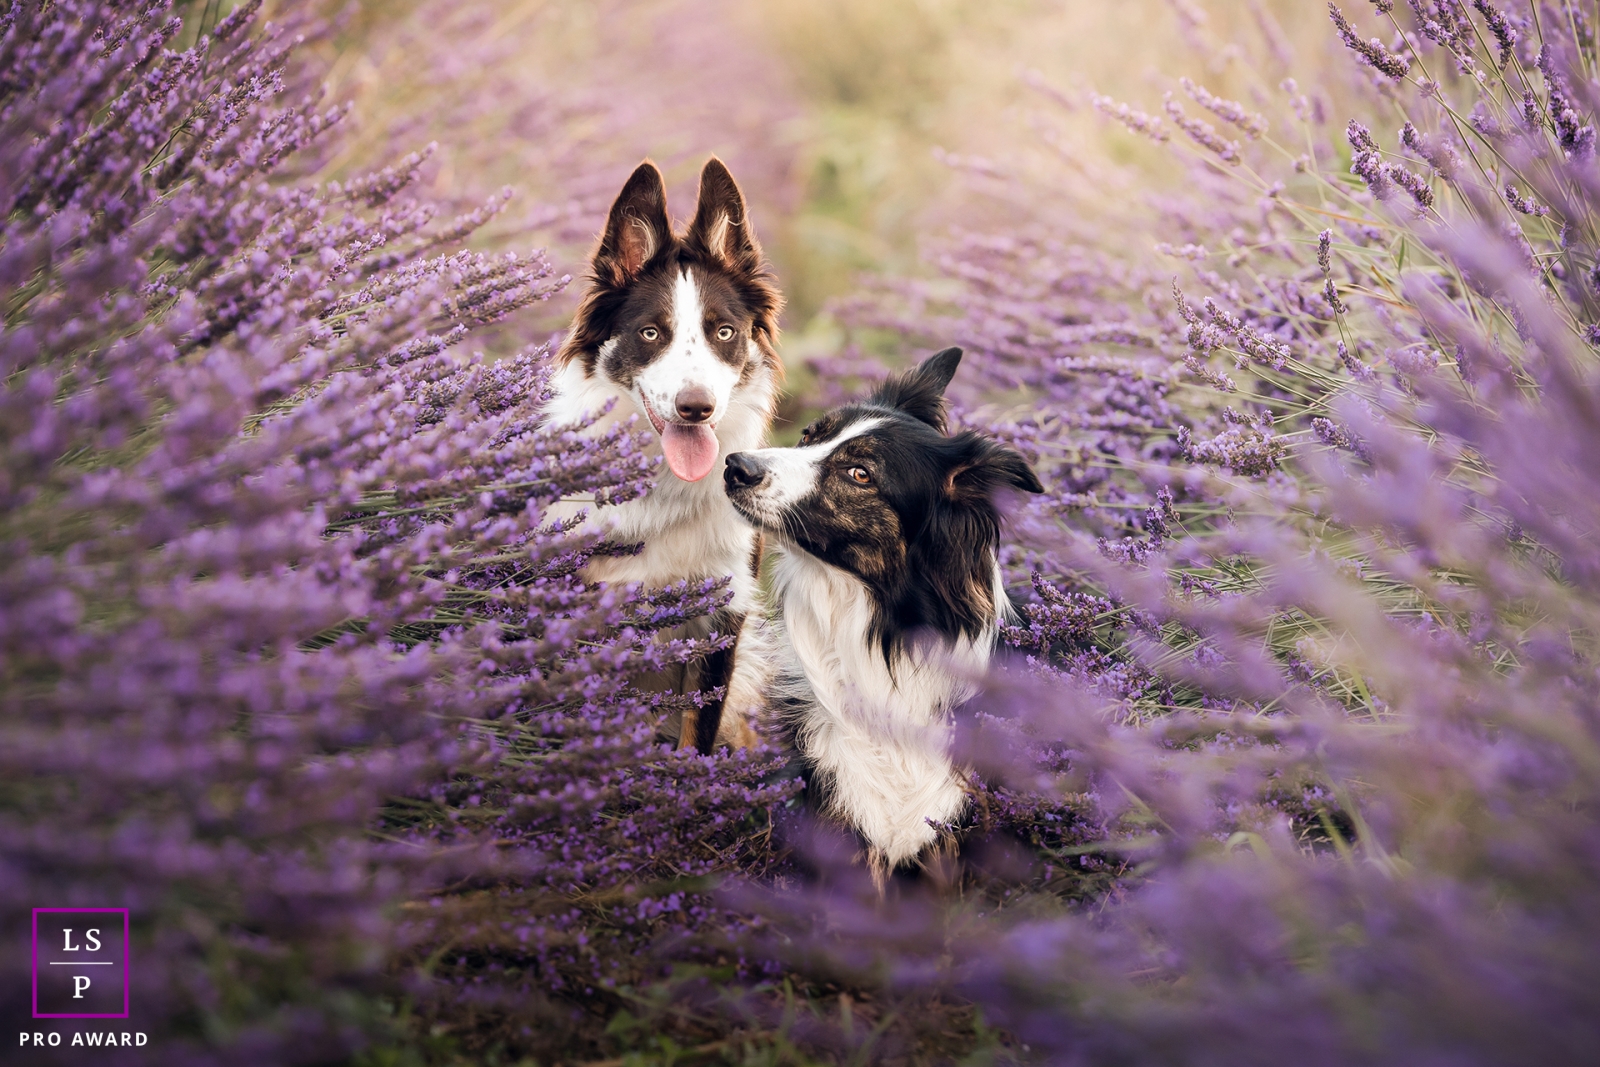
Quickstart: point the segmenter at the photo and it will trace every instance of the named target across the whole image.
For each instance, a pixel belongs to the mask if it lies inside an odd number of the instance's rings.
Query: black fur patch
[[[697,687],[703,690],[727,686],[732,678],[737,652],[736,645],[709,653],[701,667]],[[711,754],[722,719],[723,700],[707,701],[694,718],[694,746],[702,754]],[[712,616],[711,628],[717,632],[738,634],[744,623],[745,615],[722,611]]]

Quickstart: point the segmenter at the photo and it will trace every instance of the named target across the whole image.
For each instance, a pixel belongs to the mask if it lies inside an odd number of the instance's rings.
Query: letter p
[[[80,975],[73,976],[74,988],[74,999],[83,999],[83,993],[90,985],[91,980],[88,976]]]

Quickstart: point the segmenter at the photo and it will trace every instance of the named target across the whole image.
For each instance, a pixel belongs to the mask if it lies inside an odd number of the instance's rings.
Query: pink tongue
[[[717,457],[719,445],[714,431],[709,426],[668,423],[662,437],[663,448],[669,468],[682,480],[693,482],[702,479],[711,471]]]

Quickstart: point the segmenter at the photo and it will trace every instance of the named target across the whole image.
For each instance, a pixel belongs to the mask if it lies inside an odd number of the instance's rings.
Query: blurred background
[[[509,186],[517,195],[477,242],[488,247],[547,246],[560,271],[578,275],[612,196],[641,157],[654,158],[668,176],[672,212],[680,219],[692,211],[697,169],[712,152],[726,160],[751,201],[755,225],[789,300],[783,349],[796,397],[808,394],[807,362],[857,341],[891,363],[903,357],[904,338],[847,332],[836,308],[875,279],[924,275],[936,244],[953,232],[990,230],[1057,199],[1056,229],[1076,215],[1078,240],[1142,256],[1173,220],[1160,218],[1162,189],[1188,180],[1189,170],[1088,106],[1096,91],[1159,113],[1161,96],[1185,73],[1223,95],[1261,106],[1283,98],[1282,82],[1291,68],[1308,84],[1332,60],[1326,13],[1319,4],[1257,0],[1203,7],[1189,0],[807,0],[522,0],[494,3],[362,0],[328,8],[329,98],[354,105],[345,140],[329,175],[357,173],[437,142],[427,173],[431,195],[470,206]],[[575,291],[514,321],[507,349],[548,337],[569,315]],[[1049,187],[1017,191],[1030,174]],[[1062,188],[1062,173],[1082,181]]]

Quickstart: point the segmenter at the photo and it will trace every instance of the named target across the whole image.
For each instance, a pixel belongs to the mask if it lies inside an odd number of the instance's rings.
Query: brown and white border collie
[[[759,533],[731,506],[719,475],[727,454],[763,447],[781,386],[782,367],[775,348],[782,300],[750,224],[743,196],[723,162],[712,157],[702,169],[696,213],[686,232],[676,235],[668,219],[663,175],[649,160],[635,170],[615,201],[593,259],[589,286],[557,357],[558,368],[545,418],[553,425],[578,425],[612,405],[588,433],[636,415],[645,417],[666,460],[649,495],[594,514],[612,541],[643,546],[638,554],[595,558],[585,572],[590,579],[658,586],[685,579],[732,576],[732,601],[691,633],[739,633],[738,644],[668,682],[684,690],[727,685],[724,704],[685,713],[678,733],[681,746],[747,745],[754,740],[749,713],[761,703],[767,672],[758,605]]]
[[[935,825],[955,822],[966,807],[966,775],[948,753],[952,709],[970,697],[991,656],[1002,621],[1014,613],[996,561],[1001,526],[996,494],[1009,490],[1042,493],[1040,481],[1022,455],[972,431],[946,436],[943,394],[963,354],[951,347],[885,384],[867,400],[831,410],[806,428],[798,445],[729,455],[724,478],[727,496],[742,514],[773,536],[780,551],[773,576],[781,624],[770,708],[775,734],[798,752],[812,806],[852,827],[865,840],[869,869],[880,890],[894,868],[928,861],[940,836]]]

